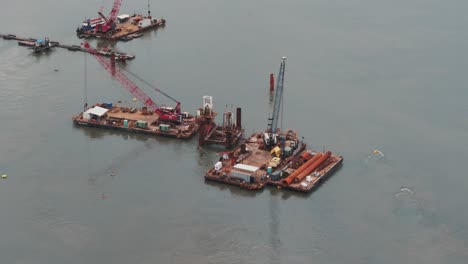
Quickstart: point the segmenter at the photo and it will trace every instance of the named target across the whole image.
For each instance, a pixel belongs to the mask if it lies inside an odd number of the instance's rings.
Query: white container
[[[152,23],[151,19],[144,19],[140,21],[139,22],[139,27],[147,27],[151,25]]]

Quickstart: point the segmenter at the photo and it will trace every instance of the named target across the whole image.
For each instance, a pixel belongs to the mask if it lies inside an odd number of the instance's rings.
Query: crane
[[[148,109],[159,115],[159,120],[168,122],[179,123],[182,121],[181,109],[180,102],[163,92],[157,88],[154,88],[155,90],[176,103],[176,106],[172,108],[168,107],[163,107],[158,105],[141,89],[122,72],[117,68],[116,68],[112,58],[110,61],[103,56],[95,49],[90,46],[86,41],[83,45],[86,50],[93,55],[106,70],[116,79],[136,98],[146,106],[148,107]],[[132,73],[130,73],[141,81],[150,86],[150,84],[143,80],[139,77]]]
[[[98,12],[99,16],[103,18],[105,21],[105,23],[97,26],[97,31],[104,33],[108,32],[109,30],[114,28],[115,26],[115,22],[123,0],[115,0],[112,8],[108,16],[104,16],[102,12],[102,7]]]
[[[283,92],[284,78],[286,61],[286,57],[283,57],[280,66],[276,88],[274,99],[274,104],[271,118],[268,119],[268,126],[267,133],[264,134],[265,145],[269,147],[273,146],[277,144],[277,135],[276,135],[279,116],[279,111],[281,107]]]

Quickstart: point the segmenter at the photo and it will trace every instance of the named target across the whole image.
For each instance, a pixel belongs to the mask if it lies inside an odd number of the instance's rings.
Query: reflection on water
[[[272,249],[271,259],[271,263],[282,263],[280,258],[281,254],[281,247],[282,249],[281,241],[278,230],[280,223],[278,215],[279,214],[278,210],[278,199],[275,195],[270,195],[268,207],[269,215],[269,220],[268,224],[269,230],[269,243]]]
[[[228,191],[232,196],[245,197],[255,197],[259,195],[263,192],[263,190],[257,191],[252,191],[243,189],[237,186],[222,183],[206,180],[205,179],[205,184],[218,188],[221,191]]]

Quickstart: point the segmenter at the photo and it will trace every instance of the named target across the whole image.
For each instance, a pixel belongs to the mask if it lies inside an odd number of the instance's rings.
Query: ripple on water
[[[27,220],[32,223],[34,228],[40,231],[45,231],[50,234],[53,238],[59,240],[61,244],[73,251],[80,251],[90,246],[95,240],[93,237],[93,232],[86,226],[74,219],[63,214],[59,209],[46,205],[34,207],[32,213],[32,216]]]
[[[17,80],[20,81],[28,79],[28,75],[26,71],[25,71],[31,63],[31,61],[27,54],[21,49],[17,47],[13,46],[6,49],[2,54],[2,60],[0,60],[0,81],[4,81],[8,80],[13,81]]]

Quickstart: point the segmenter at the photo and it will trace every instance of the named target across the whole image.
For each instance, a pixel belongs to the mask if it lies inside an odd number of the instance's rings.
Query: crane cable
[[[86,111],[88,106],[87,95],[87,57],[86,53],[82,53],[84,54],[84,111]]]
[[[140,81],[152,88],[158,92],[162,94],[173,101],[177,103],[179,103],[179,101],[162,91],[140,77],[134,73],[126,69],[122,68],[119,68],[122,70],[128,73]]]

